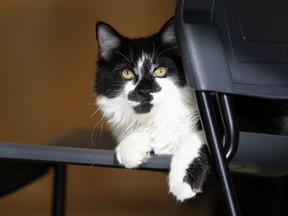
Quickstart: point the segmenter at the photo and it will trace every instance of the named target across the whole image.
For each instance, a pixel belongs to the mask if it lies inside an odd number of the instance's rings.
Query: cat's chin
[[[150,112],[152,110],[153,106],[151,103],[142,103],[138,105],[134,107],[133,106],[134,111],[138,114],[146,114]]]

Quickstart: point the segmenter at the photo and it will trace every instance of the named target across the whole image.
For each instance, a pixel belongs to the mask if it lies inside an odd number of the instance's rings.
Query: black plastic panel
[[[242,62],[281,63],[288,63],[288,28],[287,24],[288,12],[286,12],[288,8],[286,0],[268,1],[229,0],[224,0],[225,4],[225,12],[226,16],[224,21],[227,25],[229,37],[233,51],[233,56]],[[216,16],[223,16],[220,11]],[[219,23],[222,27],[224,23]]]
[[[288,25],[284,25],[287,21],[286,9],[288,0],[277,0],[275,3],[268,0],[258,1],[252,3],[247,0],[242,1],[238,0],[220,0],[216,1],[204,0],[200,2],[197,0],[183,0],[178,2],[175,16],[176,28],[176,32],[178,43],[186,78],[189,86],[195,90],[210,91],[269,98],[288,99],[288,41],[287,37],[288,31]],[[275,17],[268,22],[266,16],[269,4],[278,4],[272,7],[270,17]],[[281,8],[280,15],[277,12],[277,8]],[[258,4],[266,6],[263,8],[257,6]],[[210,7],[210,17],[208,16],[209,12]],[[274,25],[270,23],[275,21]],[[195,18],[198,13],[199,17]],[[266,34],[269,30],[270,34]]]
[[[239,8],[240,21],[243,35],[245,39],[249,41],[261,42],[273,42],[288,43],[288,27],[287,23],[288,19],[288,1],[278,0],[269,1],[257,0],[238,0]]]

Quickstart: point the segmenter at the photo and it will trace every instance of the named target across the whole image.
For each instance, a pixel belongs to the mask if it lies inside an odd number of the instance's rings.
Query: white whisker
[[[131,44],[129,42],[129,55],[131,62],[133,62],[134,56],[133,57],[133,52],[131,48]]]
[[[129,63],[132,63],[132,61],[126,56],[120,52],[116,51],[114,52],[120,55],[126,59]]]
[[[113,71],[117,71],[122,68],[126,68],[127,67],[127,63],[121,63],[123,64],[119,64],[118,66],[113,69]]]
[[[94,161],[89,167],[89,174],[91,173],[93,166],[94,168],[95,163]]]
[[[155,54],[156,56],[158,52],[162,45],[163,47],[164,43],[161,43],[156,50],[154,55],[152,56],[155,57]],[[154,59],[156,58],[152,58]]]
[[[154,59],[155,55],[155,42],[153,40],[153,48],[152,55],[152,59]]]
[[[94,132],[97,126],[104,120],[104,116],[102,116],[102,118],[94,125],[92,129],[90,138],[92,143],[94,147],[96,146],[94,140]],[[101,131],[98,137],[98,140],[100,138],[102,133],[102,128]]]
[[[162,60],[166,61],[173,62],[173,60],[168,58],[158,58],[157,61],[161,60],[164,61]]]
[[[99,107],[98,109],[91,114],[90,117],[91,118],[95,115],[97,114],[100,109]],[[95,105],[95,104],[94,103],[94,105]]]
[[[168,48],[164,50],[157,55],[155,59],[157,61],[160,55],[166,52],[174,49],[175,48]]]

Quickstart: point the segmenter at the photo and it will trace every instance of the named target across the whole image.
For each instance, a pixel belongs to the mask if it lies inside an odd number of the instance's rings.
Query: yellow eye
[[[125,69],[121,71],[121,75],[124,79],[128,80],[132,80],[133,79],[135,75],[133,71],[126,69]]]
[[[154,70],[154,74],[156,77],[161,78],[165,76],[167,72],[167,69],[164,67],[159,67]]]

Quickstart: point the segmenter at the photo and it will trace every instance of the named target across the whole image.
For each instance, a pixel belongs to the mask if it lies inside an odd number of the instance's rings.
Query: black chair
[[[12,143],[0,142],[0,197],[11,193],[26,185],[41,176],[47,173],[50,168],[54,169],[54,183],[53,187],[52,208],[51,215],[56,216],[61,216],[65,215],[65,195],[66,173],[66,165],[77,165],[96,166],[116,168],[122,168],[115,158],[114,148],[116,144],[110,133],[106,131],[95,130],[91,137],[92,129],[77,129],[63,134],[47,143],[41,144],[32,144]],[[169,167],[170,156],[153,156],[147,163],[140,166],[139,169],[142,170],[167,171]],[[91,139],[94,139],[94,146]]]
[[[212,161],[213,169],[219,182],[225,209],[226,215],[241,215],[227,162],[232,161],[242,165],[237,168],[231,165],[231,169],[238,172],[269,176],[283,176],[288,174],[288,136],[282,136],[239,131],[233,103],[233,95],[243,95],[247,96],[274,99],[288,99],[288,30],[287,26],[288,16],[288,4],[286,0],[280,0],[273,2],[268,1],[232,0],[178,0],[175,17],[176,27],[176,32],[179,48],[188,85],[195,90],[195,94]],[[223,142],[213,104],[212,94],[216,94],[225,132],[225,138]],[[249,166],[257,166],[257,169],[250,169]]]

